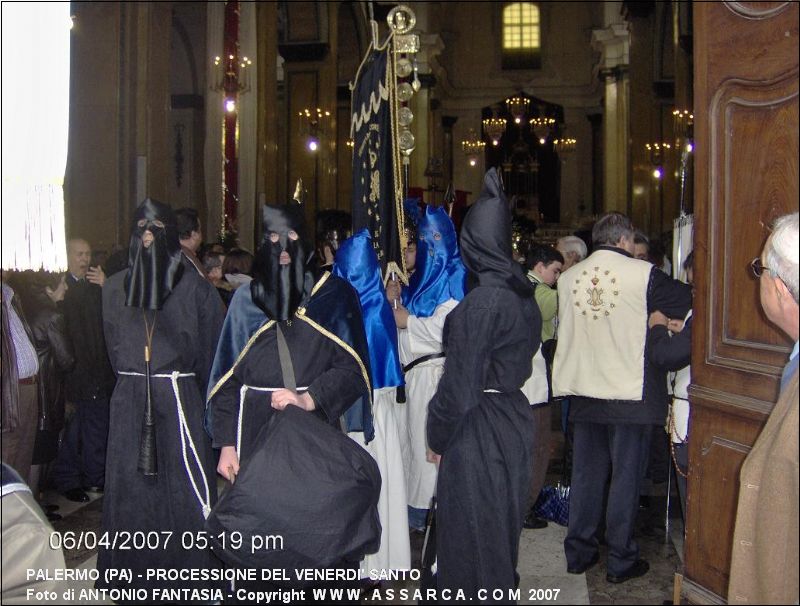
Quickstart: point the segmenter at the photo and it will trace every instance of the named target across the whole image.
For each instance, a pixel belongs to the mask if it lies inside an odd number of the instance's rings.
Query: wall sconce
[[[321,138],[324,133],[325,127],[325,121],[329,119],[331,115],[329,111],[318,108],[314,109],[306,108],[299,112],[300,126],[300,135],[305,138],[305,145],[307,150],[312,153],[318,151],[321,144]]]
[[[236,112],[236,100],[238,96],[250,91],[250,72],[249,68],[253,62],[246,56],[237,62],[235,55],[230,55],[223,61],[219,55],[214,58],[215,74],[215,81],[209,88],[216,92],[223,92],[225,96],[223,103],[226,112],[231,113]]]
[[[507,122],[505,118],[498,118],[495,117],[483,119],[483,123],[484,133],[488,136],[491,141],[493,146],[498,146],[501,138],[505,130]]]

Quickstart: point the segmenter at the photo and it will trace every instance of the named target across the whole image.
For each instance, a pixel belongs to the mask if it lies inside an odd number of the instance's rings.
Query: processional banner
[[[403,192],[400,156],[397,139],[396,84],[392,59],[391,44],[387,43],[383,49],[371,48],[359,69],[352,90],[351,138],[353,142],[353,201],[352,206],[353,234],[364,228],[368,229],[385,277],[394,272],[405,281],[405,266],[402,253],[405,246],[402,206]]]

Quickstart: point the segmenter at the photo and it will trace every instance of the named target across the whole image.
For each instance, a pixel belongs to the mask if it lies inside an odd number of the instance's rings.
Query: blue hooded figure
[[[409,287],[403,294],[403,303],[410,314],[419,317],[429,317],[438,306],[451,298],[459,302],[465,296],[465,285],[466,271],[461,260],[458,248],[458,239],[453,223],[443,207],[427,206],[424,215],[420,218],[417,228],[418,233],[416,269],[410,280]]]
[[[404,365],[407,401],[404,458],[407,482],[410,526],[417,529],[424,528],[428,509],[436,484],[437,473],[435,464],[428,460],[425,427],[428,403],[434,394],[445,364],[442,338],[446,317],[464,297],[466,272],[460,258],[455,228],[445,209],[428,206],[420,218],[417,228],[416,270],[410,280],[409,287],[402,294],[403,308],[395,312],[398,329],[398,340],[401,361]]]

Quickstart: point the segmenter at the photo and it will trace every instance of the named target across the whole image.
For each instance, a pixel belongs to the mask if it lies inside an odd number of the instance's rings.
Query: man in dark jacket
[[[109,399],[115,383],[115,377],[108,358],[103,332],[101,288],[106,278],[101,267],[89,267],[91,249],[85,240],[73,239],[68,242],[68,272],[65,279],[68,289],[62,304],[67,332],[74,349],[76,359],[74,368],[66,377],[66,397],[75,407],[75,414],[67,425],[58,458],[53,471],[53,483],[68,499],[84,503],[90,499],[83,488],[102,492],[105,479],[105,461],[109,419]]]

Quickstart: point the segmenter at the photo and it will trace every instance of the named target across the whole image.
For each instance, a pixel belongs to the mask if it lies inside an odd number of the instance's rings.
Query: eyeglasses
[[[760,257],[755,257],[750,263],[750,267],[754,276],[759,279],[765,271],[771,271],[771,269],[763,264]]]

